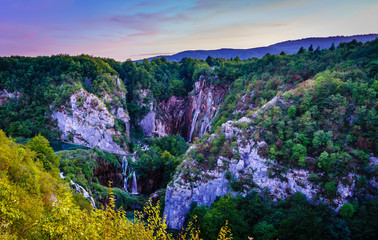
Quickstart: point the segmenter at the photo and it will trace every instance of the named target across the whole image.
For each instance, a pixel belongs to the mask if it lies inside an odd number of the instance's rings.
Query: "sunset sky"
[[[282,41],[310,37],[378,33],[378,0],[372,0],[260,0],[243,1],[239,0],[168,0],[164,1],[150,0],[145,1],[127,0],[0,0],[0,56],[20,55],[31,56],[62,54],[78,55],[83,53],[95,56],[108,57],[121,61],[130,58],[134,60],[152,56],[172,54],[184,50],[230,48],[249,48],[269,45]]]

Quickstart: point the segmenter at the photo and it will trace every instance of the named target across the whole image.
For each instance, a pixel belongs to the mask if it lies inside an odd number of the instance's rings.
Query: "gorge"
[[[136,62],[129,61],[121,62],[82,55],[75,57],[62,55],[34,58],[0,58],[0,127],[21,146],[20,155],[30,150],[35,165],[52,175],[65,176],[62,181],[74,188],[72,204],[76,204],[83,209],[103,208],[111,203],[115,209],[124,209],[128,214],[149,204],[149,197],[154,204],[160,199],[159,208],[169,229],[183,229],[198,216],[198,226],[205,237],[213,236],[228,221],[237,239],[244,239],[251,231],[259,239],[271,229],[272,239],[282,235],[284,240],[292,238],[289,230],[303,222],[314,222],[313,230],[303,233],[305,237],[316,234],[349,239],[361,235],[370,236],[374,218],[366,213],[366,209],[374,213],[378,185],[376,177],[377,167],[376,135],[377,129],[377,63],[377,40],[365,43],[354,41],[326,49],[299,49],[297,54],[266,55],[260,58],[240,59],[208,58],[204,60],[185,58],[179,62],[170,62],[163,58]],[[42,201],[47,204],[59,204],[55,187],[46,187],[41,179],[43,196]],[[62,149],[54,153],[50,147],[48,140],[89,147],[85,149]],[[10,173],[14,181],[33,182],[17,177],[27,173],[18,168]],[[81,194],[90,201],[77,197],[76,192]],[[47,140],[42,143],[36,135]]]

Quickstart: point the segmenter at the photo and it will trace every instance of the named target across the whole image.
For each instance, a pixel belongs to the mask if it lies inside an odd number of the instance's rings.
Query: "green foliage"
[[[242,219],[240,218],[238,210],[236,209],[237,203],[233,197],[226,195],[213,204],[210,209],[205,206],[198,206],[193,209],[190,214],[190,221],[194,220],[194,216],[198,215],[197,219],[200,231],[200,236],[205,239],[216,239],[217,235],[221,228],[227,221],[232,232],[237,231],[242,231],[244,236],[248,235],[247,231],[248,227],[247,223],[242,221]],[[239,237],[234,235],[234,239],[240,239]]]
[[[50,118],[52,109],[57,108],[66,103],[74,92],[81,88],[93,93],[101,98],[105,93],[115,96],[125,91],[124,86],[117,84],[115,78],[118,74],[108,63],[106,59],[95,58],[84,55],[73,57],[66,55],[58,55],[50,57],[38,57],[34,58],[26,57],[20,57],[0,58],[1,65],[0,74],[0,89],[3,90],[4,88],[10,92],[18,93],[18,97],[0,106],[0,128],[14,137],[18,136],[31,137],[40,134],[49,139],[58,139],[60,135]],[[119,99],[110,104],[125,105],[125,100]],[[82,102],[78,101],[79,106]],[[111,64],[115,66],[118,64]]]
[[[50,118],[52,110],[66,104],[71,94],[81,88],[103,98],[107,92],[114,100],[106,103],[108,108],[115,106],[128,107],[132,121],[145,115],[149,110],[132,102],[138,89],[151,89],[154,99],[161,100],[174,95],[185,96],[193,89],[193,83],[201,78],[214,84],[229,84],[230,91],[213,123],[212,131],[217,134],[221,125],[227,121],[258,112],[252,126],[242,125],[244,137],[267,143],[266,154],[289,167],[311,168],[314,172],[308,179],[325,187],[323,194],[331,199],[337,197],[337,182],[345,180],[350,171],[361,175],[356,184],[356,197],[363,202],[359,205],[345,205],[340,210],[340,218],[324,207],[310,205],[298,194],[290,200],[267,206],[255,196],[236,200],[224,200],[213,208],[199,210],[199,223],[209,221],[204,234],[210,234],[213,238],[226,219],[225,209],[229,209],[231,218],[229,225],[233,230],[241,226],[246,229],[237,230],[236,238],[247,239],[247,232],[256,234],[256,238],[305,239],[320,238],[349,239],[371,239],[375,236],[377,209],[376,198],[365,201],[362,197],[368,182],[374,177],[375,169],[369,165],[369,156],[377,154],[377,64],[377,40],[363,44],[354,41],[322,50],[310,47],[307,52],[303,47],[297,54],[266,55],[260,59],[254,58],[242,61],[238,58],[228,60],[211,57],[204,61],[185,58],[180,62],[168,62],[165,58],[149,61],[120,63],[113,60],[84,56],[70,57],[65,55],[31,58],[20,57],[0,58],[0,88],[19,93],[17,97],[0,106],[0,127],[14,137],[31,138],[41,133],[22,148],[2,137],[0,158],[2,191],[0,208],[3,226],[22,230],[16,231],[1,231],[10,236],[15,232],[19,238],[31,238],[27,229],[34,228],[33,222],[52,207],[45,207],[55,196],[68,206],[59,205],[51,221],[58,221],[39,231],[51,238],[61,238],[64,234],[60,224],[66,221],[81,229],[72,219],[80,219],[81,212],[72,211],[77,215],[68,215],[69,206],[77,204],[83,209],[88,209],[88,204],[81,197],[63,197],[52,179],[57,177],[58,160],[44,138],[57,139],[60,135]],[[140,158],[134,167],[146,191],[152,191],[164,186],[170,179],[187,148],[185,141],[174,137],[151,140],[149,151],[137,151]],[[120,167],[118,159],[113,155],[94,150],[72,153],[61,157],[60,166],[67,174],[67,178],[79,183],[87,189],[98,193],[97,197],[106,199],[107,189],[100,185],[93,171],[100,160],[107,166]],[[201,142],[191,155],[200,163],[199,169],[191,169],[194,173],[215,168],[218,156],[237,159],[235,139],[226,140],[224,134],[219,134],[219,138]],[[140,199],[131,199],[120,190],[114,190],[117,199],[115,206],[127,206],[135,201],[140,203]],[[279,101],[272,107],[259,108],[276,96],[282,96],[285,101]],[[233,188],[242,189],[244,182],[229,175]],[[125,137],[113,136],[119,144],[128,141]],[[125,131],[122,123],[116,121],[116,130]],[[119,94],[125,92],[126,85],[128,102]],[[34,214],[29,206],[25,202],[36,205]],[[146,184],[151,178],[154,182],[151,187]],[[17,205],[22,204],[22,212]],[[136,126],[132,131],[139,132]],[[79,99],[78,106],[84,102]],[[116,80],[118,75],[123,81]],[[90,226],[91,221],[85,219]]]
[[[147,151],[138,150],[139,159],[134,165],[139,181],[138,185],[142,183],[144,191],[149,193],[165,187],[171,179],[177,167],[181,162],[183,158],[183,154],[187,151],[188,145],[182,137],[178,136],[167,136],[160,138],[150,139],[149,146]],[[152,179],[153,184],[148,183]]]
[[[351,232],[351,239],[373,239],[376,237],[378,229],[377,215],[378,213],[378,198],[376,195],[374,198],[364,201],[358,205],[360,205],[355,212],[351,217],[347,217],[347,222]]]
[[[355,211],[355,209],[353,205],[349,203],[345,203],[339,210],[339,212],[340,216],[345,217],[352,217]]]
[[[159,202],[154,206],[151,201],[146,202],[143,212],[136,212],[132,223],[126,216],[125,211],[115,210],[118,201],[123,199],[114,199],[114,192],[121,191],[116,189],[114,191],[110,188],[108,194],[108,203],[105,209],[89,209],[83,198],[78,195],[72,193],[59,177],[55,177],[45,170],[42,163],[36,158],[37,154],[29,148],[18,145],[6,137],[4,132],[0,130],[0,238],[5,239],[175,239],[167,230],[167,223],[160,216]],[[198,229],[189,227],[180,233],[181,239],[198,239]],[[230,231],[226,223],[221,229],[218,239],[230,239]],[[48,158],[49,152],[43,157]],[[44,155],[40,152],[40,157]],[[189,222],[189,226],[194,225]]]
[[[308,178],[308,180],[314,183],[318,183],[320,180],[319,176],[317,174],[313,173],[311,173]]]
[[[336,182],[334,181],[329,182],[325,183],[325,191],[327,196],[332,199],[333,198],[336,196],[337,190]]]
[[[296,109],[295,105],[291,105],[293,106],[289,107],[288,112],[288,116],[292,119],[294,119],[296,115]]]
[[[297,167],[311,170],[320,178],[312,178],[313,181],[323,186],[330,181],[339,182],[347,178],[348,173],[352,172],[371,177],[372,167],[368,165],[368,161],[366,157],[370,154],[377,155],[376,134],[378,127],[376,119],[377,114],[376,105],[376,75],[373,69],[366,66],[375,66],[377,40],[364,44],[360,44],[353,42],[340,45],[337,49],[308,51],[302,49],[299,54],[274,56],[269,54],[260,59],[249,59],[241,62],[219,65],[219,78],[225,78],[224,72],[232,72],[234,77],[230,86],[230,94],[226,97],[217,117],[213,121],[213,132],[218,131],[221,124],[228,120],[237,119],[243,116],[254,116],[251,129],[244,129],[243,134],[256,141],[264,141],[268,144],[259,153],[291,167]],[[227,157],[231,156],[230,151],[223,151],[218,145],[218,140],[214,138],[213,147],[207,150],[206,145],[197,147],[206,158],[210,157],[204,152],[209,151],[210,155],[219,151],[221,155]],[[275,96],[280,98],[281,94],[284,98],[271,106],[259,107],[265,104]],[[323,191],[327,195],[336,197],[337,193],[330,191]],[[206,169],[210,166],[200,165],[200,169]],[[221,69],[233,66],[233,70]]]
[[[201,75],[209,73],[210,69],[207,63],[203,61],[186,58],[183,59],[179,62],[169,62],[164,58],[160,58],[158,59],[154,59],[150,61],[146,60],[141,62],[135,63],[129,60],[121,64],[120,68],[118,71],[122,79],[125,79],[125,84],[128,90],[128,98],[130,103],[133,100],[136,90],[143,89],[151,89],[154,99],[165,99],[173,95],[179,96],[183,96],[193,89],[193,83],[198,80]]]
[[[253,227],[253,235],[256,239],[267,240],[272,240],[276,238],[277,236],[277,231],[274,226],[273,224],[269,224],[265,221],[261,221],[263,222],[260,222]]]
[[[377,225],[373,214],[376,213],[376,200],[371,200],[365,203],[352,215],[345,217],[338,215],[330,208],[326,205],[322,204],[316,205],[309,203],[305,196],[300,193],[295,193],[292,197],[275,202],[268,198],[263,198],[254,191],[244,197],[240,196],[231,197],[227,195],[215,201],[211,207],[201,206],[192,206],[188,216],[189,220],[197,219],[200,232],[200,237],[207,239],[215,239],[217,231],[220,227],[222,222],[227,221],[235,239],[247,239],[251,237],[258,240],[263,239],[343,239],[366,239],[377,231],[374,227]],[[360,225],[367,222],[367,226]]]
[[[43,163],[43,166],[45,170],[49,172],[56,177],[57,176],[59,176],[59,156],[56,155],[50,145],[49,141],[41,135],[38,135],[31,140],[25,145],[33,151],[37,153],[37,159]]]
[[[83,149],[76,149],[78,150],[65,151],[61,151],[57,154],[60,156],[60,171],[63,172],[67,180],[71,180],[79,184],[87,190],[94,199],[98,206],[102,201],[102,204],[107,196],[108,188],[101,185],[99,183],[104,185],[109,181],[114,181],[115,186],[123,186],[122,180],[117,175],[111,174],[118,171],[121,166],[118,160],[118,156],[96,149],[85,150]],[[124,207],[125,210],[130,208],[135,203],[142,204],[144,200],[129,197],[125,195],[124,190],[120,190],[115,187],[114,193],[117,200],[116,208]]]
[[[319,158],[319,162],[318,164],[319,168],[323,168],[327,169],[327,168],[329,164],[329,155],[328,153],[324,151],[324,152],[320,154]]]
[[[294,160],[298,160],[298,165],[300,166],[304,166],[305,160],[306,154],[307,156],[307,151],[305,147],[301,144],[296,144],[295,146],[294,144],[292,157]]]

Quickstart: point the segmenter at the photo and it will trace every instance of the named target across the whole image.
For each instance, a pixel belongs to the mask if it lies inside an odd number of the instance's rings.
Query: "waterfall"
[[[195,110],[193,118],[191,125],[190,135],[189,140],[189,142],[191,142],[193,133],[194,131],[197,119],[200,112],[200,110],[202,99],[202,88],[200,85],[200,92],[196,102]]]
[[[138,194],[137,187],[137,183],[135,171],[133,171],[133,181],[132,190],[132,194]]]
[[[124,188],[127,193],[129,193],[127,187],[128,179],[132,174],[133,181],[132,185],[131,194],[138,194],[137,187],[137,183],[136,174],[134,170],[130,166],[129,174],[127,173],[128,167],[128,162],[126,157],[125,155],[122,159],[122,170],[124,178]],[[132,155],[131,158],[134,163],[135,161],[135,155]]]
[[[80,185],[76,183],[71,180],[70,181],[71,185],[74,185],[75,187],[75,191],[78,193],[82,193],[85,198],[89,198],[90,201],[93,208],[96,208],[95,202],[93,198],[93,197],[90,196],[90,195],[86,189],[85,189]],[[63,172],[60,172],[60,177],[63,179],[67,178],[65,177]]]
[[[122,162],[122,172],[124,177],[123,181],[124,179],[124,188],[126,192],[128,192],[127,188],[128,176],[127,174],[128,162],[125,155],[124,157],[123,155]]]
[[[89,198],[92,206],[93,206],[94,209],[96,207],[94,199],[90,196],[88,192],[80,185],[76,183],[71,180],[70,179],[70,183],[75,186],[76,192],[79,193],[84,194],[82,195],[86,198]]]
[[[210,124],[211,112],[211,106],[213,99],[213,97],[211,89],[209,89],[208,95],[207,97],[206,108],[207,106],[205,116],[202,120],[201,126],[199,134],[199,137],[202,138],[204,133],[205,133],[207,128],[209,128],[211,123]]]

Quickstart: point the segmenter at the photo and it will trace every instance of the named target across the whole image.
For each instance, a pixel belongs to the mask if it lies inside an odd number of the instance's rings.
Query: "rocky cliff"
[[[211,124],[214,118],[217,114],[222,103],[228,91],[228,85],[211,84],[209,80],[202,76],[201,75],[200,81],[196,82],[193,90],[187,97],[173,96],[167,99],[160,101],[156,101],[156,105],[150,101],[148,106],[150,110],[145,117],[139,121],[145,135],[161,137],[167,135],[174,135],[178,134],[191,141],[196,137],[202,137],[205,132],[209,132],[211,128]],[[149,90],[140,90],[141,103],[148,96]]]
[[[84,145],[90,147],[96,147],[104,151],[119,154],[126,154],[125,146],[121,146],[114,141],[113,138],[121,134],[114,129],[115,123],[115,118],[125,121],[126,127],[128,124],[128,117],[123,108],[119,108],[114,111],[115,117],[110,113],[106,106],[98,97],[93,94],[89,93],[82,89],[80,89],[71,96],[68,106],[61,106],[61,108],[52,112],[52,119],[57,120],[58,126],[62,133],[60,139],[80,145]]]
[[[290,104],[281,97],[275,97],[269,102],[249,117],[244,117],[237,121],[229,121],[223,124],[220,131],[212,135],[200,145],[194,145],[187,153],[187,158],[179,167],[174,179],[168,186],[166,192],[164,214],[167,218],[168,227],[179,230],[183,225],[186,214],[189,210],[192,201],[199,205],[205,205],[210,206],[216,197],[231,193],[235,194],[239,193],[243,195],[250,191],[255,190],[264,194],[268,194],[276,199],[285,198],[298,191],[302,192],[306,197],[314,202],[322,200],[337,208],[345,202],[347,197],[352,196],[356,175],[350,174],[337,184],[337,196],[333,199],[328,199],[321,190],[321,186],[308,180],[312,172],[302,169],[288,169],[274,160],[262,157],[259,152],[267,143],[250,138],[256,133],[252,122],[256,117],[277,104]],[[220,136],[224,136],[224,146],[229,149],[223,152],[217,157],[215,167],[211,169],[204,169],[193,154],[194,150],[214,143],[219,140]]]

